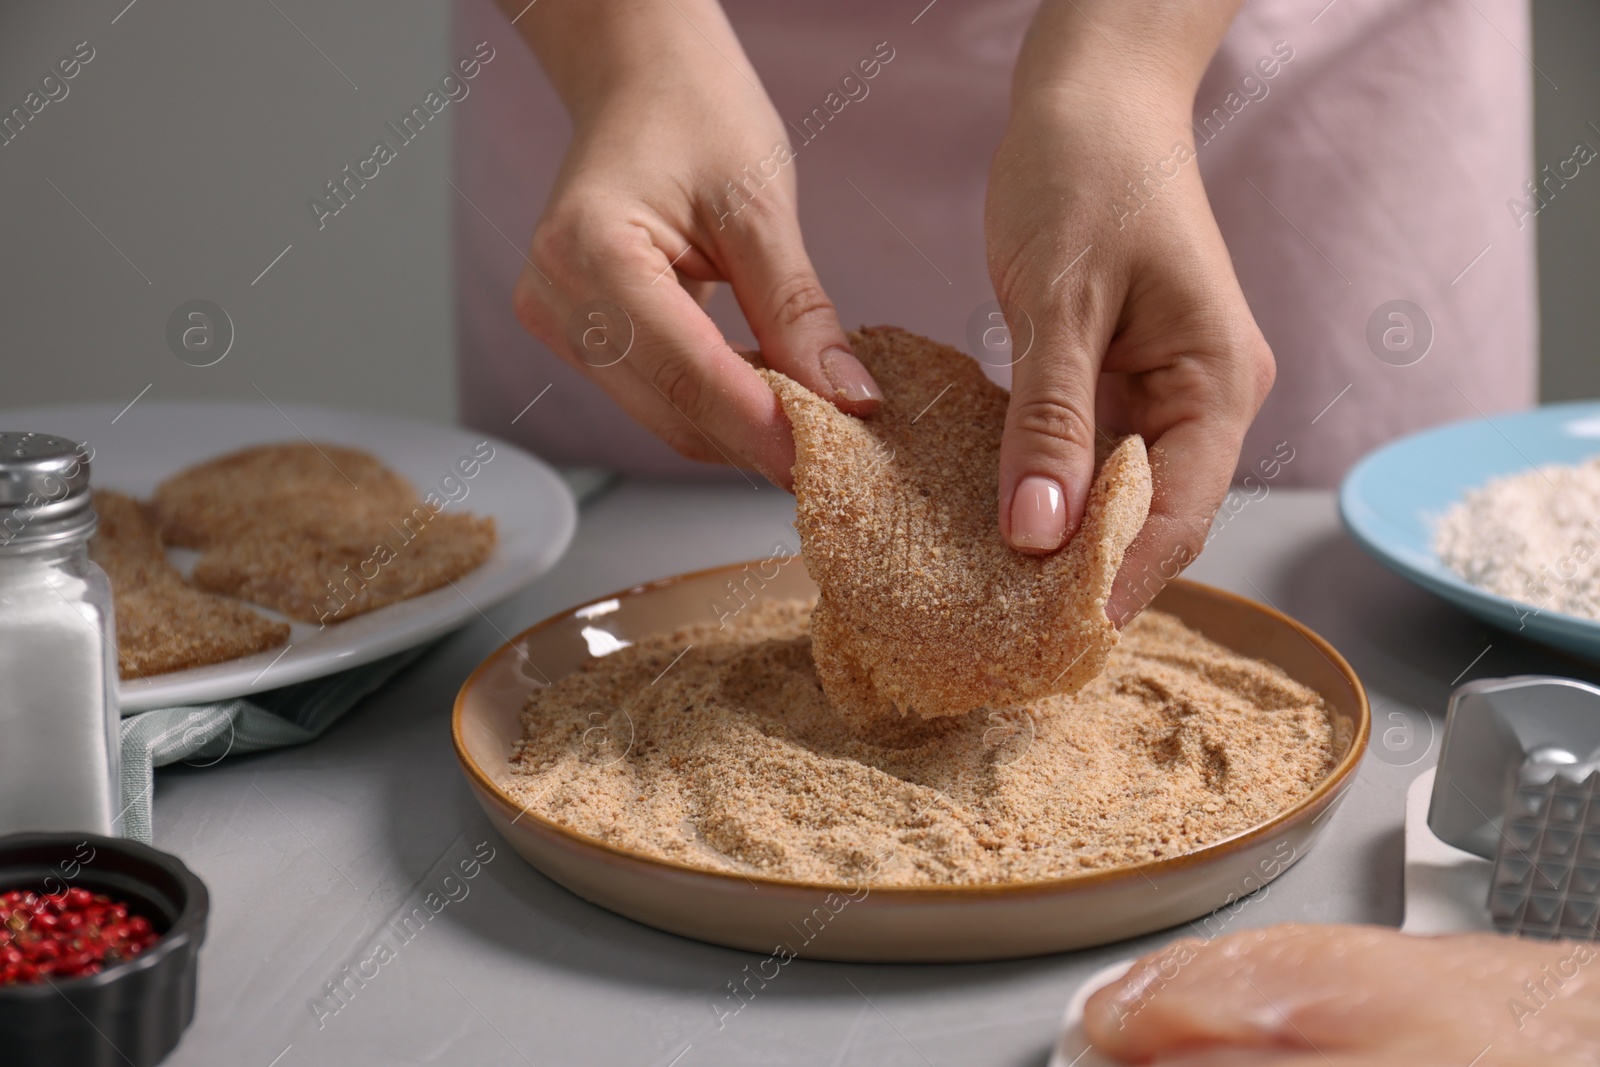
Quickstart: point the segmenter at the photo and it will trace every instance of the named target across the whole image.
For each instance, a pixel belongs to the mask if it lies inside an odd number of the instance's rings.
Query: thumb
[[[1095,442],[1095,390],[1101,354],[1087,336],[1055,326],[1053,344],[1040,337],[1034,350],[1013,366],[1013,383],[1001,448],[999,471],[999,514],[1001,534],[1013,548],[1030,553],[1052,553],[1066,543],[1079,526],[1094,470]]]
[[[854,416],[865,416],[877,411],[882,399],[881,389],[851,351],[848,339],[804,249],[797,218],[784,207],[757,208],[759,200],[746,207],[761,212],[724,246],[730,285],[759,344],[763,361]]]

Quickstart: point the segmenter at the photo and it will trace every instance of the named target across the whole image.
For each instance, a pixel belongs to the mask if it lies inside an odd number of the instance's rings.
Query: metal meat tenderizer
[[[1428,818],[1429,827],[1440,840],[1494,862],[1487,908],[1497,930],[1537,938],[1600,939],[1600,757],[1600,686],[1547,675],[1473,681],[1458,688],[1451,696]]]

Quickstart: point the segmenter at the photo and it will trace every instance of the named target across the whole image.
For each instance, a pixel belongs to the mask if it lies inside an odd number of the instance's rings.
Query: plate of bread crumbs
[[[457,754],[482,809],[522,857],[583,898],[669,932],[765,954],[860,961],[959,961],[1037,955],[1110,942],[1194,919],[1262,887],[1303,856],[1350,784],[1366,746],[1370,715],[1360,681],[1327,642],[1271,608],[1188,581],[1175,581],[1119,633],[1103,615],[1111,581],[1150,504],[1150,469],[1140,440],[1105,441],[1082,527],[1067,548],[1047,558],[1011,553],[992,526],[996,463],[1005,399],[960,353],[896,329],[855,332],[852,345],[886,394],[881,411],[866,421],[847,416],[777,374],[768,375],[795,431],[798,555],[782,555],[640,586],[560,614],[519,635],[482,664],[459,692],[452,721]]]
[[[164,403],[147,399],[125,410],[119,405],[79,405],[0,412],[0,424],[56,434],[83,443],[90,451],[98,527],[89,552],[112,579],[122,709],[130,711],[232,698],[336,673],[428,641],[474,618],[554,565],[570,540],[577,514],[570,492],[552,469],[514,446],[478,432],[375,414],[301,406],[204,402]]]
[[[1346,477],[1340,491],[1340,511],[1347,529],[1360,545],[1391,569],[1491,624],[1592,659],[1600,659],[1600,403],[1584,402],[1549,406],[1526,412],[1472,419],[1427,430],[1395,441],[1364,458]]]

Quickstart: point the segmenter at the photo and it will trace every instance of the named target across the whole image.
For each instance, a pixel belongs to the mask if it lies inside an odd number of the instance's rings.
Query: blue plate
[[[1430,545],[1435,522],[1466,493],[1494,478],[1554,463],[1574,464],[1600,452],[1600,402],[1580,402],[1545,407],[1524,413],[1473,419],[1428,430],[1398,440],[1368,455],[1347,474],[1340,489],[1340,513],[1347,530],[1362,547],[1393,570],[1491,624],[1594,660],[1600,660],[1600,622],[1545,610],[1482,590],[1467,583],[1439,560]]]

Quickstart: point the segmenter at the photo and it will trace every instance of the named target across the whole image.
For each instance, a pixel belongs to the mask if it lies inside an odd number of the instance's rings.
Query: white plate
[[[1087,1000],[1093,993],[1125,976],[1135,961],[1128,959],[1110,964],[1091,975],[1083,981],[1068,1004],[1063,1016],[1061,1032],[1047,1067],[1115,1067],[1115,1063],[1093,1048],[1083,1028],[1084,1014]]]
[[[1426,823],[1436,770],[1431,767],[1413,780],[1406,793],[1403,933],[1425,936],[1469,932],[1495,932],[1487,907],[1493,863],[1438,840]],[[1124,960],[1108,966],[1085,979],[1069,1003],[1063,1017],[1061,1034],[1047,1067],[1112,1067],[1111,1062],[1090,1046],[1082,1027],[1085,1004],[1094,991],[1122,977],[1134,961]]]
[[[1493,862],[1455,847],[1439,839],[1427,825],[1436,769],[1431,767],[1416,778],[1407,789],[1404,837],[1404,917],[1401,932],[1423,935],[1468,932],[1496,932],[1488,908]]]
[[[125,712],[238,697],[342,671],[428,641],[468,621],[531,582],[555,563],[572,539],[577,513],[571,493],[553,469],[515,446],[479,432],[373,413],[303,406],[198,401],[165,403],[145,398],[125,411],[116,403],[0,410],[0,428],[60,435],[92,446],[92,484],[146,497],[160,481],[183,468],[245,446],[311,438],[366,450],[409,480],[424,495],[450,476],[455,497],[446,507],[494,517],[498,538],[489,560],[450,586],[324,628],[293,621],[289,646],[212,665],[122,683],[120,704]],[[463,480],[454,465],[487,439],[495,453],[471,480]],[[173,551],[173,560],[186,570],[195,554]]]

